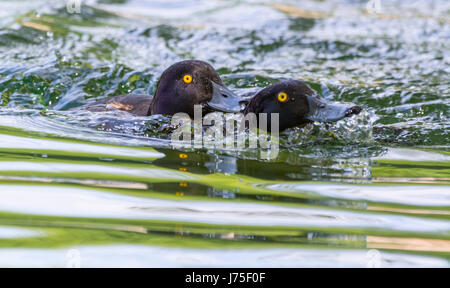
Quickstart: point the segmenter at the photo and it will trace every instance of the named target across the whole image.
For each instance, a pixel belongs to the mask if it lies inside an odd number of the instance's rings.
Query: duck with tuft
[[[155,96],[135,94],[122,95],[105,99],[76,108],[78,110],[85,110],[95,112],[118,110],[126,111],[137,116],[146,116],[160,114],[171,116],[177,113],[186,113],[193,118],[194,114],[194,105],[201,105],[204,114],[214,111],[229,112],[240,112],[242,99],[225,86],[216,70],[207,62],[196,60],[186,60],[174,64],[165,70],[158,81]]]

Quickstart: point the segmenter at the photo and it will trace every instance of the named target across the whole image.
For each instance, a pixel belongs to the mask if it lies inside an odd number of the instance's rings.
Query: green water
[[[450,7],[448,1],[382,1],[382,13],[372,15],[366,11],[366,1],[217,1],[142,1],[85,1],[79,14],[68,14],[64,1],[0,1],[0,267],[64,267],[73,265],[74,258],[80,266],[209,267],[368,267],[448,267],[450,256],[450,148],[449,138],[450,68]],[[238,151],[195,149],[173,150],[162,130],[169,120],[160,116],[133,117],[124,113],[73,112],[68,110],[104,97],[130,93],[152,93],[161,72],[175,61],[192,58],[208,61],[218,70],[226,84],[239,94],[252,92],[283,79],[291,78],[302,79],[326,99],[359,104],[365,109],[360,115],[332,124],[315,124],[283,132],[280,137],[280,153],[275,160],[261,160],[257,150],[247,149]]]

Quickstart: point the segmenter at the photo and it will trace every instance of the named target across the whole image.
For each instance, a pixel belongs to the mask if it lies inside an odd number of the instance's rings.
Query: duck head
[[[338,103],[332,103],[318,97],[315,91],[303,82],[298,80],[287,80],[267,87],[256,94],[249,102],[243,114],[253,113],[257,114],[262,113],[268,113],[268,121],[270,121],[270,113],[279,113],[279,129],[282,130],[289,128],[303,125],[313,121],[328,122],[334,122],[346,117],[359,114],[362,108],[358,106]],[[269,131],[271,125],[267,125]]]
[[[188,60],[176,63],[171,66],[163,72],[157,85],[156,93],[150,106],[148,115],[157,114],[173,115],[179,112],[183,112],[193,117],[194,113],[194,105],[203,105],[204,113],[213,111],[230,112],[239,112],[241,99],[224,85],[219,75],[211,65],[205,62],[196,60]]]

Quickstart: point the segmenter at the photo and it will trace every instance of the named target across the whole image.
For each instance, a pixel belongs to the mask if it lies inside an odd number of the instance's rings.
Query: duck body
[[[84,110],[94,112],[99,112],[119,110],[125,111],[137,116],[148,116],[148,111],[150,110],[151,104],[153,100],[153,96],[141,94],[129,94],[127,95],[123,95],[117,96],[110,98],[106,98],[90,104],[85,105],[81,107]]]

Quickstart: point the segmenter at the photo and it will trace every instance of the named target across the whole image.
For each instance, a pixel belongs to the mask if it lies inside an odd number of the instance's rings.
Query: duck
[[[194,117],[194,105],[201,105],[204,114],[215,111],[231,113],[235,113],[241,110],[243,100],[228,88],[224,84],[217,71],[209,63],[199,60],[185,60],[176,63],[167,68],[161,75],[159,79],[154,97],[150,95],[136,94],[121,95],[104,99],[76,108],[76,110],[82,110],[94,112],[117,110],[122,110],[137,116],[147,116],[159,114],[168,116],[172,116],[177,113],[187,113],[191,118]]]
[[[318,96],[316,92],[301,80],[289,79],[267,86],[253,95],[238,96],[225,86],[217,71],[209,63],[199,60],[185,60],[173,64],[162,73],[157,84],[155,96],[136,94],[122,95],[104,99],[76,108],[93,112],[116,110],[122,110],[137,116],[147,116],[159,114],[171,116],[177,113],[185,113],[194,119],[194,105],[201,105],[203,114],[212,112],[239,113],[246,115],[253,112],[258,119],[261,113],[267,113],[267,123],[271,122],[271,113],[278,113],[280,131],[290,128],[302,126],[315,121],[324,122],[335,122],[346,117],[359,114],[362,110],[360,106],[349,104],[330,102]],[[266,130],[271,131],[271,125],[266,125]]]
[[[300,80],[288,79],[268,86],[260,91],[254,96],[247,100],[246,106],[242,112],[245,116],[254,112],[260,124],[260,113],[267,113],[267,122],[265,127],[258,127],[270,131],[271,129],[271,113],[278,113],[279,121],[279,131],[295,127],[303,126],[314,121],[325,122],[335,122],[346,117],[350,117],[353,115],[357,115],[362,111],[362,107],[352,104],[336,103],[330,102],[318,96],[318,94],[304,82]]]

